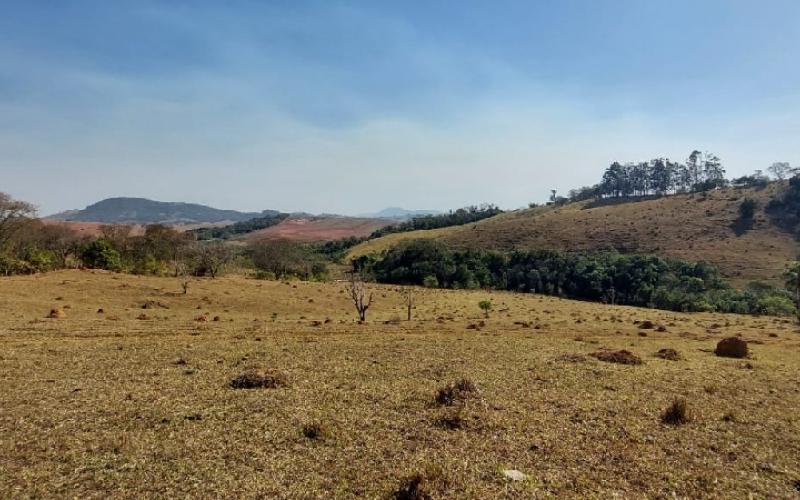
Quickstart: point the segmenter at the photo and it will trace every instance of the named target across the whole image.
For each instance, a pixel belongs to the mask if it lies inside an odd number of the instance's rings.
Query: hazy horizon
[[[800,164],[800,98],[797,38],[800,33],[800,4],[790,1],[620,2],[464,2],[458,4],[351,2],[243,2],[234,7],[211,2],[5,2],[0,49],[0,190],[39,205],[42,215],[83,207],[107,197],[127,196],[194,203],[243,211],[277,210],[356,215],[395,206],[411,209],[447,210],[488,201],[510,209],[546,199],[552,187],[561,191],[596,183],[609,162],[643,161],[663,155],[681,161],[695,148],[719,154],[730,176],[747,174],[781,160]]]

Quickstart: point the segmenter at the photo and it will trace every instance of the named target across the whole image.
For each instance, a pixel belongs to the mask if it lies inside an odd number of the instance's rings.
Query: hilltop
[[[348,258],[386,250],[401,241],[418,238],[435,238],[456,249],[512,250],[519,249],[585,250],[590,251],[615,250],[624,253],[653,254],[690,260],[705,260],[719,267],[723,275],[738,283],[753,280],[774,281],[783,270],[787,262],[795,259],[800,247],[792,234],[774,224],[763,209],[785,188],[785,183],[774,182],[763,188],[727,188],[707,192],[635,199],[587,201],[507,212],[475,223],[439,229],[392,234],[366,242],[353,248]],[[752,225],[747,231],[737,231],[736,225],[740,206],[746,197],[757,202]]]
[[[224,210],[198,204],[178,202],[163,202],[140,198],[117,197],[105,199],[80,210],[71,210],[52,215],[45,219],[54,220],[84,222],[134,224],[152,224],[156,223],[171,224],[196,224],[230,222],[237,222],[270,215],[275,215],[280,212],[272,210],[265,210],[261,212],[241,212],[233,210]]]

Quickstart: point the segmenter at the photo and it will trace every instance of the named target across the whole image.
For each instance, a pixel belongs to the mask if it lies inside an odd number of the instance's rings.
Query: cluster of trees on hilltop
[[[682,311],[710,311],[765,314],[793,314],[795,310],[790,292],[756,284],[743,291],[735,290],[726,285],[716,268],[707,263],[638,255],[622,255],[614,252],[574,253],[546,250],[520,250],[509,253],[476,250],[454,251],[433,240],[411,240],[389,250],[379,261],[364,257],[353,262],[357,269],[370,269],[379,282],[410,285],[463,289],[485,288],[539,293],[568,298]]]
[[[373,232],[369,238],[375,238],[383,236],[387,234],[439,228],[466,224],[495,216],[503,212],[500,208],[492,204],[483,204],[479,206],[471,206],[459,209],[443,214],[415,217],[403,223],[387,226]]]
[[[731,183],[735,186],[754,187],[766,186],[770,178],[759,169],[752,175],[742,177],[729,181],[725,176],[725,170],[719,157],[714,154],[694,150],[684,162],[676,162],[666,158],[658,158],[644,162],[622,164],[618,162],[612,163],[605,171],[599,184],[570,190],[568,198],[554,198],[550,201],[561,202],[605,198],[640,197],[644,196],[707,191],[727,186]],[[767,169],[777,179],[784,179],[798,171],[785,162],[775,163]]]

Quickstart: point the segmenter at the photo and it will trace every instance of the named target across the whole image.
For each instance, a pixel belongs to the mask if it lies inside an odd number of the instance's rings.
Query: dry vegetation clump
[[[325,425],[317,421],[304,424],[301,430],[304,437],[310,440],[315,441],[320,441],[329,438],[331,434],[329,430]]]
[[[143,309],[170,309],[169,305],[166,304],[162,302],[153,300],[148,300],[140,307]]]
[[[592,353],[589,355],[601,361],[620,364],[633,365],[639,365],[643,363],[641,358],[629,351],[625,350],[613,351],[604,350]]]
[[[678,361],[682,359],[679,353],[675,349],[669,348],[663,348],[656,352],[653,356],[663,359],[673,361]]]
[[[556,358],[558,361],[562,361],[576,363],[580,363],[587,361],[587,357],[581,354],[573,353],[565,353]]]
[[[288,386],[288,377],[282,372],[274,370],[257,369],[253,368],[247,370],[232,380],[228,385],[234,389],[278,388]]]
[[[412,474],[401,481],[400,486],[389,496],[394,500],[431,500],[440,496],[442,492],[447,490],[448,482],[440,468],[429,467],[425,472]]]
[[[673,403],[662,413],[661,418],[662,423],[669,425],[682,425],[690,422],[691,420],[689,413],[687,401],[682,398],[673,401]]]
[[[470,379],[462,378],[439,389],[435,398],[436,403],[446,406],[452,406],[458,403],[462,403],[474,395],[477,391],[477,387]]]
[[[648,329],[654,329],[655,325],[652,321],[648,320],[645,320],[640,323],[639,324],[639,328],[647,330]]]
[[[61,319],[66,317],[66,314],[63,309],[59,308],[52,308],[49,313],[47,317],[51,319]]]
[[[440,427],[446,430],[460,430],[465,428],[468,426],[468,422],[466,418],[464,418],[462,410],[460,409],[454,412],[449,412],[436,419],[436,426]]]
[[[714,352],[717,356],[733,358],[744,358],[748,356],[748,342],[737,337],[729,337],[719,341]]]

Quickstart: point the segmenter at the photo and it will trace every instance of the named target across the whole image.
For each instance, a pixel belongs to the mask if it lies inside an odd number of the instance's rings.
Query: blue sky
[[[512,209],[546,197],[551,188],[567,189],[596,182],[609,162],[644,160],[661,155],[683,160],[693,148],[717,152],[731,174],[744,174],[781,160],[800,165],[800,3],[795,0],[740,1],[446,1],[363,2],[233,1],[0,1],[0,190],[39,204],[42,213],[81,207],[108,196],[142,196],[167,201],[189,201],[242,210],[281,209],[355,214],[391,206],[446,209],[487,201]]]

